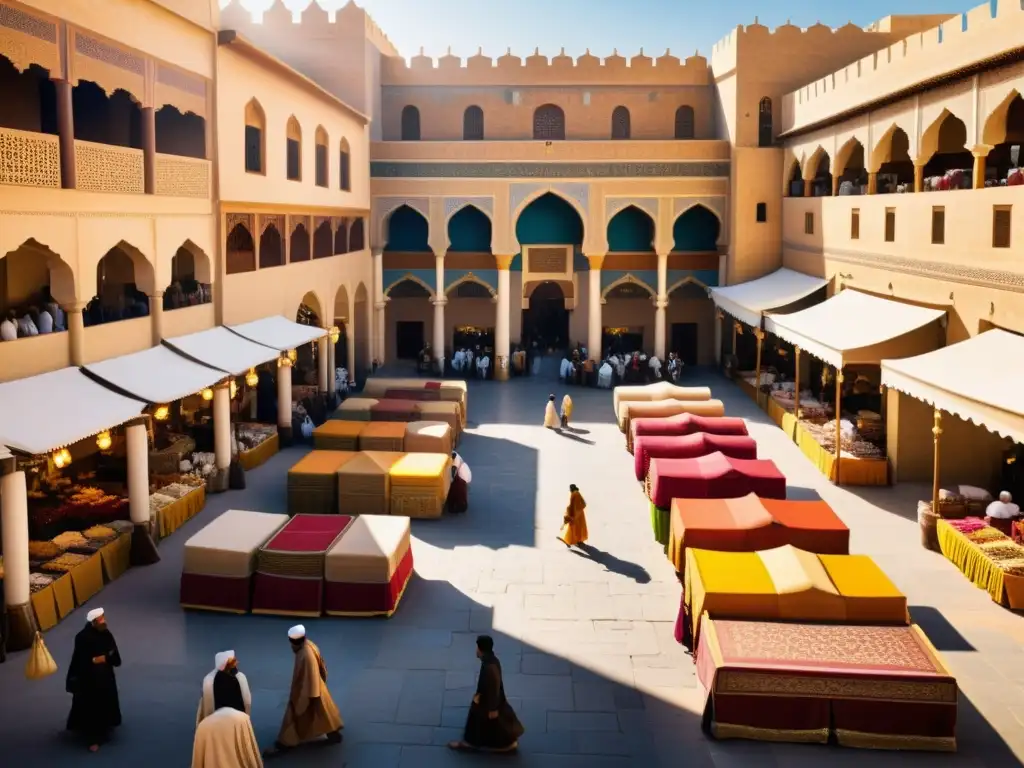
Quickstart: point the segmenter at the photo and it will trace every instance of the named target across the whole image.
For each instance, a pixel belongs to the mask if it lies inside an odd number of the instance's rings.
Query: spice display
[[[49,541],[29,541],[28,548],[30,561],[44,561],[53,559],[61,555],[64,550],[56,543]]]
[[[58,557],[43,564],[40,568],[44,572],[61,574],[66,573],[85,562],[90,558],[86,555],[70,553],[64,553]]]
[[[87,539],[82,533],[75,531],[68,531],[58,535],[53,538],[52,542],[65,550],[69,550],[87,543]]]
[[[38,592],[50,586],[55,579],[55,576],[49,574],[33,572],[29,576],[30,591],[33,593]]]
[[[83,531],[84,538],[93,539],[110,539],[117,535],[116,531],[107,526],[101,525],[95,525]]]

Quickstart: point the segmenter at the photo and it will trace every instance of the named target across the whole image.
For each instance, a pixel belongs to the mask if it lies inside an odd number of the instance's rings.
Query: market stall
[[[634,469],[637,480],[642,481],[646,478],[651,460],[655,458],[674,458],[679,459],[696,458],[718,452],[728,457],[743,459],[757,459],[757,444],[750,436],[717,435],[697,432],[680,436],[644,436],[636,439],[634,446]]]
[[[338,495],[339,491],[339,470],[356,456],[355,452],[328,450],[313,450],[305,455],[289,469],[287,478],[288,510],[291,515],[302,514],[327,515],[339,513]]]
[[[400,452],[364,451],[356,454],[354,458],[339,469],[339,512],[344,515],[389,515],[391,510],[391,490],[390,469],[406,455]]]
[[[1024,547],[1002,532],[990,526],[981,518],[968,517],[956,520],[937,520],[937,534],[940,551],[949,560],[974,584],[988,593],[992,600],[1013,610],[1024,610]]]
[[[905,304],[852,290],[843,290],[821,304],[786,315],[771,314],[765,317],[765,329],[793,346],[795,358],[805,352],[834,368],[833,425],[828,427],[803,421],[800,381],[794,384],[794,411],[799,415],[795,429],[798,445],[819,470],[837,484],[843,482],[853,485],[888,485],[888,464],[884,452],[884,414],[858,408],[858,391],[844,390],[844,370],[851,366],[878,368],[883,358],[906,357],[932,350],[941,345],[945,332],[939,321],[945,317],[945,311]],[[844,399],[857,411],[843,409]],[[850,384],[858,385],[860,376]]]
[[[359,516],[326,554],[324,578],[325,582],[324,605],[326,614],[348,616],[391,616],[395,611],[412,576],[413,566],[410,520],[406,517],[371,516]]]
[[[389,399],[391,390],[396,390],[398,395],[403,395],[398,399],[420,399],[418,398],[408,398],[399,390],[433,390],[438,392],[438,399],[447,402],[457,402],[460,407],[460,428],[464,428],[468,410],[468,392],[466,382],[458,380],[434,380],[411,378],[394,378],[370,377],[363,386],[363,393],[365,397],[377,399]]]
[[[391,467],[389,473],[390,495],[390,514],[415,518],[438,518],[442,515],[452,481],[451,464],[451,455],[424,453],[408,453]]]
[[[0,384],[0,444],[9,449],[0,461],[0,515],[2,530],[3,582],[8,626],[8,649],[19,650],[30,646],[36,629],[53,625],[123,571],[128,560],[141,565],[159,560],[149,532],[150,523],[146,421],[139,418],[145,404],[104,387],[75,368],[66,369]],[[128,469],[112,493],[95,486],[96,455],[113,447],[115,439],[124,447]]]
[[[745,420],[735,417],[707,417],[686,413],[665,417],[645,417],[631,419],[630,429],[627,435],[627,450],[633,452],[633,443],[638,436],[662,436],[683,435],[699,432],[709,434],[746,436],[748,432]]]

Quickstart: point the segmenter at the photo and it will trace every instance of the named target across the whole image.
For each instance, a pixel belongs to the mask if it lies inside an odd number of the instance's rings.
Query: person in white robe
[[[13,341],[18,339],[18,327],[15,321],[10,317],[0,322],[0,341]]]
[[[613,369],[611,364],[606,360],[601,366],[599,370],[597,386],[600,388],[611,388],[612,383]]]
[[[565,380],[571,377],[573,368],[572,364],[568,358],[563,358],[562,363],[561,361],[559,375],[562,380]]]
[[[263,768],[263,761],[249,715],[230,707],[223,707],[204,719],[196,729],[191,768]]]
[[[44,309],[39,313],[37,326],[39,334],[48,334],[53,332],[54,328],[54,322],[52,317],[48,311]]]
[[[490,358],[485,352],[478,360],[477,366],[478,368],[478,376],[482,379],[487,379],[490,362]]]
[[[648,364],[655,378],[660,379],[661,377],[661,373],[662,363],[656,356],[652,356],[649,360]]]
[[[466,357],[466,353],[464,349],[459,349],[453,354],[452,361],[452,368],[457,372],[461,373],[465,365]]]
[[[233,650],[219,652],[215,657],[215,667],[203,680],[196,721],[197,726],[206,718],[210,716],[219,708],[223,708],[224,702],[216,701],[215,692],[215,680],[218,673],[232,675],[238,684],[244,709],[246,714],[251,714],[251,693],[246,676],[237,669],[237,658]]]
[[[1002,491],[999,496],[999,499],[990,503],[986,509],[986,516],[991,518],[1002,519],[1011,519],[1020,516],[1020,508],[1018,504],[1012,502],[1012,497],[1010,493],[1006,491]]]
[[[547,428],[555,429],[560,426],[560,422],[555,403],[555,395],[551,394],[546,405],[543,426]]]
[[[38,335],[38,329],[33,320],[30,314],[26,313],[18,322],[19,334],[22,337],[33,337]]]

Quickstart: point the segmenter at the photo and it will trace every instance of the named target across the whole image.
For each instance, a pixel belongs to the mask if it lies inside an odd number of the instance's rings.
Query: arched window
[[[408,105],[403,108],[401,115],[401,140],[406,141],[419,141],[421,136],[420,123],[420,114],[418,108],[412,105]]]
[[[758,126],[758,147],[771,147],[773,144],[773,126],[772,103],[771,98],[765,97],[759,101]]]
[[[631,130],[630,111],[624,106],[618,106],[613,111],[611,121],[611,137],[613,140],[626,139],[630,139],[631,135]]]
[[[351,191],[351,158],[349,145],[346,139],[342,138],[340,148],[340,165],[339,169],[340,189],[343,191]]]
[[[694,110],[690,105],[685,105],[678,108],[675,115],[675,128],[674,135],[676,140],[683,140],[694,139],[695,135],[694,126]]]
[[[484,115],[482,109],[478,106],[474,105],[469,107],[464,111],[463,126],[463,139],[469,141],[480,141],[484,139]]]
[[[286,148],[287,180],[301,181],[301,129],[298,122],[294,116],[291,116],[287,123],[287,141]]]
[[[318,126],[315,135],[315,182],[317,186],[328,187],[328,152],[329,142],[327,132],[322,126]]]
[[[245,108],[245,168],[246,172],[261,174],[265,173],[265,136],[266,132],[265,115],[259,102],[255,99],[250,99]]]
[[[538,140],[565,140],[565,118],[563,110],[556,105],[546,104],[537,108],[534,113],[533,128],[533,139]]]

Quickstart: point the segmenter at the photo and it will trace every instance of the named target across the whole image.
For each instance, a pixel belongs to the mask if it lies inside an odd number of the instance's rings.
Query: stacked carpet
[[[339,509],[338,498],[338,471],[358,454],[350,451],[337,451],[313,450],[292,466],[288,473],[288,512],[293,515],[300,514],[323,515],[337,514]]]
[[[656,458],[651,460],[646,483],[648,496],[655,506],[668,510],[673,498],[733,498],[752,493],[762,497],[784,499],[786,495],[786,479],[771,460],[748,460],[732,458],[718,452],[705,456],[689,459]]]
[[[634,444],[634,467],[637,480],[641,481],[646,478],[651,459],[656,458],[696,458],[718,452],[726,456],[741,459],[757,459],[757,446],[755,440],[749,436],[733,435],[718,435],[702,433],[693,433],[688,435],[674,436],[644,436],[637,438]]]
[[[343,401],[331,415],[330,419],[337,419],[349,421],[371,421],[371,410],[379,401],[376,399],[364,397],[352,397]]]
[[[870,557],[861,555],[815,555],[788,545],[759,552],[722,552],[690,548],[686,550],[682,605],[677,626],[677,641],[692,638],[693,647],[699,647],[702,617],[767,621],[811,621],[856,624],[909,624],[907,599]]]
[[[667,556],[680,574],[685,570],[685,551],[689,548],[720,551],[753,552],[791,544],[799,549],[819,554],[848,554],[850,531],[826,502],[819,500],[786,500],[764,499],[752,494],[732,499],[672,499]]]
[[[370,409],[370,421],[396,422],[409,422],[417,419],[417,408],[418,402],[413,400],[380,399]]]
[[[747,435],[748,431],[745,420],[735,417],[707,417],[686,413],[682,413],[673,416],[665,417],[644,417],[630,419],[630,429],[626,432],[627,450],[633,452],[633,443],[637,437],[649,435],[685,435],[697,432],[719,435]]]
[[[627,402],[651,402],[671,399],[700,401],[711,399],[711,390],[707,387],[683,387],[665,381],[652,384],[635,386],[618,386],[613,391],[613,406],[616,416],[620,411],[621,404]]]
[[[708,417],[723,417],[725,412],[724,405],[721,400],[695,400],[691,401],[671,399],[658,401],[627,401],[620,404],[617,415],[620,431],[629,435],[631,420],[635,418],[646,418],[667,417],[685,413]]]
[[[320,426],[315,428],[313,433],[314,447],[319,450],[330,450],[353,451],[358,450],[358,440],[361,433],[369,424],[365,421],[348,421],[333,417]]]
[[[450,424],[440,421],[414,421],[406,425],[404,451],[411,453],[439,453],[450,455],[453,449],[452,430]]]
[[[400,390],[404,389],[427,390],[437,392],[437,398],[442,401],[459,403],[463,419],[468,409],[468,395],[466,383],[462,381],[452,380],[448,381],[428,380],[412,378],[384,378],[370,377],[363,386],[363,393],[366,397],[379,398],[384,398],[390,389]]]
[[[238,510],[228,510],[191,537],[185,544],[180,590],[180,602],[183,607],[235,613],[247,613],[251,606],[252,577],[257,565],[257,556],[261,546],[288,522],[288,515]]]
[[[391,616],[395,611],[413,571],[413,558],[410,539],[410,520],[406,517],[361,516],[355,520],[349,528],[327,553],[324,573],[325,583],[324,604],[325,612],[330,615]]]
[[[442,514],[451,484],[451,456],[443,454],[423,453],[411,453],[404,456],[392,466],[389,473],[390,485],[390,511],[392,515],[399,515],[415,518],[439,518]]]
[[[386,421],[374,421],[369,423],[360,435],[358,443],[360,451],[383,451],[400,452],[404,450],[405,438],[407,430],[406,422]]]
[[[464,425],[464,418],[458,403],[441,401],[442,402],[418,402],[416,409],[417,414],[414,420],[443,421],[451,427],[453,444],[457,445]]]
[[[930,642],[917,626],[846,626],[722,620],[708,617],[696,659],[697,675],[707,693],[704,718],[716,738],[741,738],[776,742],[827,743],[832,740],[842,746],[876,749],[956,751],[957,683]]]
[[[390,511],[390,468],[405,455],[398,452],[365,451],[357,454],[338,471],[338,511],[344,515],[388,515]]]
[[[413,388],[392,388],[387,390],[384,394],[384,399],[403,399],[421,401],[441,401],[441,389]]]
[[[259,551],[255,580],[252,613],[303,616],[320,616],[323,611],[323,591],[326,554],[355,518],[344,515],[300,515],[293,516]]]

